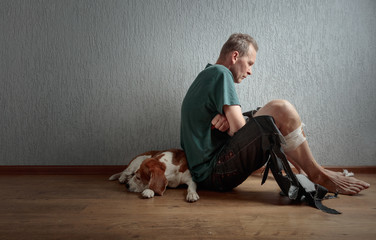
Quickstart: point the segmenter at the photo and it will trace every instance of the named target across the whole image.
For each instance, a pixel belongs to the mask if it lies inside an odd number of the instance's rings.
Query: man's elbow
[[[241,129],[244,125],[238,125],[240,126],[231,127],[228,129],[227,134],[232,137],[235,133]]]
[[[229,129],[227,132],[227,134],[231,137],[236,133],[234,132]]]

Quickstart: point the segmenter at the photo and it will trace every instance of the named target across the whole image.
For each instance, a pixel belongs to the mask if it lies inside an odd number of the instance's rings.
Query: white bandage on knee
[[[285,152],[292,151],[296,149],[298,147],[305,141],[306,141],[306,137],[303,134],[303,126],[306,126],[302,123],[300,127],[293,131],[288,134],[289,135],[284,136],[285,142],[287,143],[283,144],[282,143],[282,147],[284,151]]]

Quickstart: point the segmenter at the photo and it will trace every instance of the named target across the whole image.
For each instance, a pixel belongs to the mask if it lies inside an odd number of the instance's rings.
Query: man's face
[[[252,74],[252,67],[255,62],[257,53],[253,46],[254,45],[250,45],[248,51],[248,53],[241,57],[239,57],[239,53],[238,52],[234,52],[232,56],[232,60],[233,64],[229,69],[232,73],[234,77],[234,82],[237,83],[241,83],[243,79]]]

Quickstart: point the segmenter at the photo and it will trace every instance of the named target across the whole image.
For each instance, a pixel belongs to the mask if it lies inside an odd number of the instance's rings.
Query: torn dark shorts
[[[251,175],[251,173],[260,168],[268,161],[269,154],[264,153],[268,143],[267,139],[270,134],[281,134],[276,129],[273,118],[270,116],[262,116],[252,117],[256,112],[256,110],[247,113],[248,118],[247,122],[226,144],[223,149],[219,154],[211,175],[205,180],[198,183],[199,188],[217,191],[229,191],[241,184]]]

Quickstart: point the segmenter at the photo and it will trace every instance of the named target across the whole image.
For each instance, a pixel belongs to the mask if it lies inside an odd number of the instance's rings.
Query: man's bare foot
[[[353,195],[357,194],[361,191],[366,189],[370,187],[370,184],[352,177],[347,177],[345,176],[341,173],[335,172],[325,169],[323,169],[322,174],[321,174],[313,179],[314,182],[319,184],[323,186],[329,190],[329,192],[337,193],[348,195]]]

